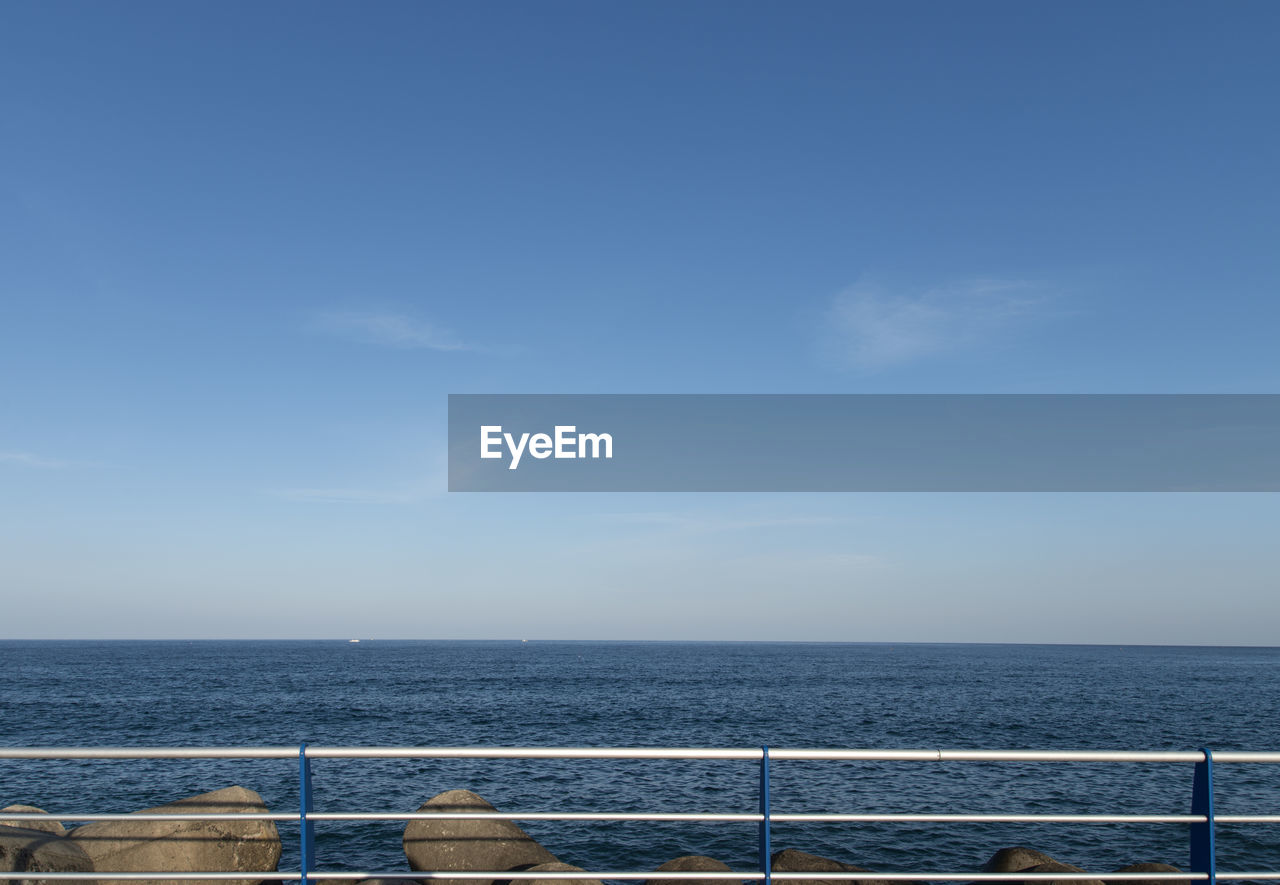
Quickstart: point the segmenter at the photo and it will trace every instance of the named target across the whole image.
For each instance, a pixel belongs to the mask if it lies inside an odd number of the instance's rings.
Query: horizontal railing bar
[[[674,812],[640,813],[570,812],[312,812],[306,816],[313,821],[384,821],[439,820],[586,821],[647,822],[760,822],[764,817],[758,813],[696,813]],[[994,822],[1112,823],[1205,823],[1205,815],[1183,814],[1119,814],[909,813],[857,814],[835,813],[773,813],[769,818],[776,822]],[[55,813],[4,812],[3,819],[19,821],[191,821],[260,820],[287,822],[299,820],[298,813]],[[1280,814],[1267,815],[1214,815],[1217,823],[1280,823]]]
[[[420,871],[410,874],[398,874],[395,878],[438,879],[472,879],[489,880],[499,878],[509,880],[566,879],[590,880],[663,879],[694,879],[742,881],[748,879],[762,880],[764,875],[758,872],[647,872],[533,871],[482,872],[466,871],[444,871],[428,872]],[[339,879],[357,876],[366,877],[365,873],[324,873],[308,872],[308,878],[325,879]]]
[[[620,812],[501,812],[313,812],[307,811],[307,821],[450,821],[474,820],[487,821],[725,821],[757,824],[765,819],[763,815],[746,815],[688,812],[638,812],[631,815]],[[292,820],[297,820],[297,815],[293,815]]]
[[[505,758],[720,759],[758,760],[763,757],[760,748],[583,747],[306,747],[307,758]],[[932,749],[770,749],[771,760],[821,761],[826,760],[865,761],[1112,762],[1204,762],[1202,751],[1091,751]],[[223,758],[296,759],[299,751],[297,747],[70,747],[64,748],[0,747],[0,759],[152,759]],[[1214,763],[1280,763],[1280,752],[1214,751]]]
[[[1052,872],[1036,873],[1023,872],[989,873],[946,872],[940,873],[823,873],[821,878],[857,881],[869,879],[896,881],[987,881],[991,882],[1014,881],[1133,881],[1156,880],[1180,881],[1209,879],[1207,873],[1145,873],[1141,872],[1123,873],[1056,873]],[[772,872],[771,878],[781,880],[813,879],[813,872]]]
[[[696,873],[658,872],[522,872],[488,873],[426,872],[310,871],[307,878],[322,880],[364,879],[485,878],[499,875],[509,879],[566,879],[589,880],[678,879],[733,880],[760,880],[765,877],[760,872],[700,872]],[[824,879],[842,879],[852,881],[863,879],[910,881],[986,881],[1063,880],[1149,881],[1153,880],[1182,881],[1208,879],[1207,874],[1197,873],[1024,874],[1020,873],[985,874],[977,873],[909,873],[905,874],[867,873],[822,873]],[[781,880],[812,880],[813,872],[772,872],[770,877]],[[1246,874],[1220,874],[1218,878],[1280,878],[1280,873],[1263,874],[1250,873]]]
[[[194,880],[227,881],[253,879],[258,878],[275,881],[297,881],[301,879],[301,872],[263,871],[208,872],[169,871],[163,872],[104,872],[100,871],[54,872],[25,870],[6,872],[6,879],[27,881],[48,880],[81,880],[85,881],[106,880],[119,881],[140,880]]]
[[[1280,815],[1275,814],[1265,815],[1229,815],[1215,814],[1215,821],[1218,823],[1280,823]]]
[[[313,821],[371,821],[460,820],[466,819],[523,821],[680,822],[729,822],[758,823],[764,819],[759,813],[695,813],[673,812],[641,813],[571,812],[342,812],[326,813],[314,812],[306,816]],[[1205,823],[1205,815],[1181,814],[1154,815],[1138,814],[1033,814],[895,813],[873,814],[818,813],[776,813],[769,816],[776,822],[1026,822],[1117,824],[1122,823]],[[297,813],[46,813],[4,812],[3,819],[19,821],[188,821],[263,820],[278,822],[297,821]],[[1214,815],[1217,823],[1280,823],[1280,815]]]
[[[757,872],[664,872],[648,871],[608,872],[573,871],[508,871],[502,872],[450,871],[399,873],[389,876],[382,873],[348,872],[320,872],[308,871],[308,878],[321,879],[378,878],[446,879],[509,880],[565,879],[588,880],[623,880],[700,879],[714,881],[764,880],[764,874]],[[807,878],[812,879],[812,874],[806,874]]]
[[[638,880],[685,879],[759,881],[765,878],[760,872],[566,872],[492,871],[488,872],[310,871],[307,878],[321,880],[359,880],[373,878],[415,880],[428,879],[519,879]],[[865,873],[823,872],[821,877],[828,880],[943,881],[1106,881],[1203,881],[1209,878],[1205,873],[983,873]],[[248,871],[205,873],[179,871],[114,873],[93,871],[71,872],[15,871],[10,877],[19,879],[18,872],[30,873],[26,878],[56,881],[95,880],[118,881],[150,881],[179,878],[184,880],[225,881],[256,877],[277,881],[299,881],[302,873],[277,871]],[[1247,871],[1243,872],[1217,872],[1216,878],[1226,880],[1280,880],[1280,871]],[[772,872],[771,878],[784,881],[812,879],[815,873],[794,873]]]
[[[1200,751],[1116,751],[1066,750],[971,750],[964,749],[910,750],[858,749],[813,750],[809,749],[775,749],[770,747],[770,760],[792,760],[807,761],[830,760],[865,761],[967,761],[1052,762],[1063,761],[1092,762],[1204,762],[1204,754]],[[1213,762],[1264,763],[1280,763],[1280,752],[1242,751],[1213,751]]]
[[[305,751],[308,758],[539,758],[670,759],[723,759],[760,760],[762,751],[758,748],[581,747],[317,747],[308,746]]]
[[[456,871],[397,873],[369,872],[313,872],[308,873],[309,878],[324,879],[367,878],[487,878],[500,876],[510,879],[568,879],[589,880],[654,879],[759,880],[765,877],[757,871],[702,872],[692,873],[668,872],[550,872],[469,872],[464,874]],[[973,873],[830,873],[823,871],[822,879],[859,880],[937,881],[980,881],[1071,880],[1146,881],[1157,880],[1180,881],[1208,879],[1206,873],[1113,873],[1109,874],[1001,873],[995,874]],[[811,872],[772,872],[770,877],[781,880],[812,880],[815,874]]]
[[[1214,763],[1280,763],[1280,752],[1244,751],[1224,751],[1214,750],[1212,754]],[[1233,874],[1226,878],[1235,878]]]
[[[1097,823],[1102,824],[1131,823],[1204,823],[1208,819],[1203,815],[1178,814],[1160,815],[1122,814],[980,814],[941,813],[935,814],[900,813],[872,814],[794,814],[776,813],[769,816],[771,820],[777,822],[999,822]]]
[[[875,749],[775,749],[770,747],[770,760],[825,761],[839,760],[850,761],[1011,761],[1024,762],[1046,761],[1133,762],[1203,762],[1204,754],[1199,751],[1158,751],[1014,750],[932,749],[907,749],[897,750]]]
[[[308,871],[308,879],[331,880],[395,879],[418,880],[424,875],[420,872],[378,872],[358,871],[326,872]],[[556,873],[557,877],[563,874]]]
[[[415,880],[430,879],[513,880],[560,879],[573,880],[665,880],[754,881],[764,880],[764,874],[757,871],[693,872],[629,871],[623,872],[551,871],[308,871],[307,878],[321,880],[345,880],[379,878]],[[910,881],[978,881],[991,882],[1014,881],[1168,881],[1207,880],[1207,873],[1062,873],[1052,872],[1040,873],[1018,872],[1011,873],[927,872],[922,873],[824,872],[822,879],[857,882],[861,880]],[[52,872],[18,871],[10,874],[10,878],[18,878],[18,872],[28,872],[26,878],[48,880],[84,880],[139,881],[167,879],[222,881],[259,877],[272,880],[299,881],[302,873],[273,871],[201,872],[172,871],[160,872]],[[1233,880],[1254,879],[1280,879],[1280,871],[1219,873],[1216,878]],[[814,872],[772,872],[771,877],[778,880],[812,880]]]
[[[324,813],[308,813],[308,821],[329,821],[462,820],[466,819],[526,821],[684,821],[761,822],[765,817],[758,813],[609,813],[583,812],[376,812]],[[1124,815],[1088,814],[950,814],[893,813],[875,814],[810,813],[772,813],[769,819],[775,822],[1056,822],[1076,823],[1204,823],[1208,819],[1203,815],[1181,814],[1155,815],[1130,814]],[[1272,822],[1263,818],[1275,817],[1275,822],[1280,822],[1280,816],[1242,816],[1241,822]]]
[[[296,760],[300,751],[295,747],[80,747],[56,748],[0,747],[0,759],[189,759],[196,758],[273,759],[277,758]]]
[[[616,822],[728,822],[757,823],[765,819],[759,813],[688,813],[674,812],[640,813],[573,812],[479,813],[451,812],[337,812],[333,813],[311,812],[306,819],[317,822],[358,821],[475,820]],[[771,821],[824,823],[845,822],[898,822],[981,823],[1018,822],[1119,824],[1123,823],[1172,824],[1205,823],[1204,815],[1013,814],[888,813],[882,814],[807,813],[770,814]],[[297,813],[192,813],[148,814],[136,813],[69,813],[61,814],[5,813],[5,819],[19,821],[189,821],[264,820],[278,822],[297,821]],[[1214,817],[1218,823],[1280,823],[1280,815],[1219,815]]]
[[[1093,881],[1101,879],[1119,881],[1166,880],[1171,881],[1208,880],[1207,873],[1030,873],[1026,872],[1004,873],[921,873],[831,872],[822,871],[822,879],[850,881],[873,880],[902,881]],[[756,871],[698,872],[529,872],[474,872],[443,871],[416,873],[417,878],[432,879],[465,878],[470,879],[490,879],[500,877],[511,879],[655,879],[682,880],[686,879],[721,880],[764,880],[765,874]],[[771,878],[779,880],[812,880],[816,873],[810,872],[771,872]],[[308,877],[341,878],[343,874],[320,874],[308,873]]]
[[[759,760],[763,755],[759,748],[686,748],[498,747],[390,747],[372,748],[308,747],[305,754],[310,758],[536,758],[729,759]],[[1079,751],[928,749],[920,750],[850,749],[771,749],[770,760],[820,761],[992,761],[1169,762],[1192,763],[1204,761],[1203,751]],[[1280,752],[1239,752],[1219,751],[1214,753],[1214,762],[1280,763]]]
[[[243,821],[248,820],[295,821],[299,819],[299,814],[277,813],[161,813],[151,814],[139,812],[125,813],[93,813],[77,814],[21,813],[1,812],[0,817],[6,820],[39,821],[141,821],[149,820],[164,821],[213,821],[230,820]]]
[[[393,873],[353,871],[347,872],[320,872],[310,871],[307,878],[324,879],[377,878],[455,879],[491,879],[500,877],[511,880],[560,879],[589,880],[623,880],[646,879],[727,881],[762,880],[766,876],[757,871],[687,872],[629,871],[625,872],[609,871],[511,871],[505,872],[453,871]],[[1095,881],[1207,880],[1206,873],[986,873],[952,872],[926,873],[824,872],[821,877],[825,880],[859,881],[864,880],[912,881]],[[815,873],[811,872],[771,872],[771,878],[781,880],[813,880]],[[1243,873],[1220,877],[1243,878]]]

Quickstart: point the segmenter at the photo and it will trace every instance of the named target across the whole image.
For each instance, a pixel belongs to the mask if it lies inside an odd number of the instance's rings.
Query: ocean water
[[[811,747],[1280,750],[1280,649],[999,645],[567,642],[334,641],[0,642],[0,743],[8,746],[479,745]],[[757,766],[734,761],[480,760],[318,760],[313,763],[317,811],[409,811],[446,788],[474,789],[503,811],[751,811],[756,809]],[[776,762],[772,766],[773,812],[870,812],[1187,813],[1190,800],[1192,765],[1137,764]],[[1097,872],[1144,860],[1187,866],[1187,828],[1178,825],[876,824],[774,824],[773,848],[795,848],[882,870],[975,870],[999,847],[1023,844]],[[0,804],[25,802],[56,812],[126,812],[237,783],[260,792],[274,811],[297,809],[297,761],[0,761]],[[755,826],[718,823],[533,823],[523,826],[562,860],[595,870],[651,869],[679,854],[709,854],[745,871],[755,863]],[[317,856],[323,869],[404,870],[400,823],[318,824]],[[1218,814],[1280,813],[1280,765],[1218,765],[1215,771]],[[1218,825],[1218,864],[1222,870],[1280,869],[1280,825]],[[283,869],[297,866],[297,827],[283,824]]]

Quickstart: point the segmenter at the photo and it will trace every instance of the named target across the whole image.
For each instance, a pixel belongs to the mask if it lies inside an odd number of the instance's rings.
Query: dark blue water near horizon
[[[0,641],[0,744],[8,746],[272,746],[300,744],[367,746],[676,746],[1039,749],[1280,750],[1280,648],[772,643],[331,641]],[[482,760],[316,760],[317,811],[409,811],[445,789],[473,789],[502,810],[753,812],[758,773],[754,763],[728,761]],[[1192,765],[1136,764],[776,762],[772,771],[774,812],[1188,813]],[[1187,829],[1180,825],[918,824],[775,824],[772,842],[881,870],[975,870],[1000,846],[1027,845],[1094,872],[1148,860],[1187,866]],[[0,761],[0,805],[23,802],[58,812],[129,812],[235,783],[257,790],[274,811],[297,808],[297,765],[289,761]],[[754,825],[533,822],[523,826],[561,859],[590,869],[650,869],[680,854],[710,854],[741,870],[755,863]],[[400,843],[403,824],[320,824],[317,855],[324,869],[407,870]],[[1280,765],[1220,765],[1216,769],[1218,814],[1280,814]],[[1280,825],[1218,825],[1220,869],[1280,869]],[[285,868],[297,866],[296,826],[281,824]]]

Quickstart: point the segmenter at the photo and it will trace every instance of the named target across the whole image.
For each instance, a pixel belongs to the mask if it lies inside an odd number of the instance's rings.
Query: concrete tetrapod
[[[507,871],[560,861],[510,820],[468,820],[443,818],[436,820],[411,820],[404,830],[403,847],[411,869],[417,871]],[[496,812],[495,808],[477,794],[464,790],[451,790],[438,794],[418,808],[419,813],[475,813]],[[428,881],[442,885],[490,885],[501,878],[491,880],[434,879]]]
[[[95,821],[70,831],[69,838],[87,854],[97,872],[255,872],[276,870],[281,851],[281,843],[275,824],[268,820],[229,820],[140,820]],[[137,813],[267,813],[267,808],[260,795],[239,785],[183,799]],[[254,876],[230,881],[228,885],[259,885],[264,876]],[[155,885],[177,885],[189,880],[175,879],[148,880]]]

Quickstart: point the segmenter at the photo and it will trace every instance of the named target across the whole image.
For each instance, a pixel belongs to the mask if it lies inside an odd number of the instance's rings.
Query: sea
[[[7,746],[475,746],[870,748],[915,749],[1280,750],[1280,649],[1130,646],[552,641],[347,641],[0,641],[0,744]],[[756,812],[759,764],[732,760],[320,760],[313,761],[315,810],[409,812],[442,790],[469,788],[503,811]],[[771,764],[772,813],[1185,813],[1190,811],[1192,764],[778,761]],[[1185,824],[774,823],[773,849],[793,848],[881,871],[976,871],[998,848],[1023,844],[1094,872],[1151,860],[1188,868],[1188,838]],[[298,762],[281,760],[0,760],[0,806],[24,802],[56,813],[129,812],[237,783],[259,792],[273,811],[292,812],[298,805]],[[756,865],[757,826],[748,823],[530,822],[522,826],[561,860],[592,870],[650,870],[679,855],[704,853],[745,871]],[[407,871],[399,822],[317,824],[317,863],[324,870]],[[1280,814],[1280,765],[1220,763],[1215,768],[1217,814]],[[1280,870],[1280,824],[1218,824],[1219,870]],[[282,869],[298,869],[298,826],[282,822]]]

